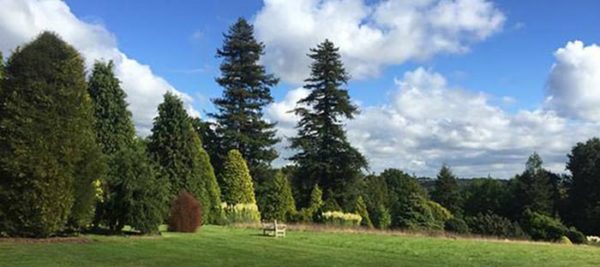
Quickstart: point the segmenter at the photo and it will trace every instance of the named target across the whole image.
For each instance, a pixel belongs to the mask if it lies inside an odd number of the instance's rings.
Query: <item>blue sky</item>
[[[558,0],[543,1],[495,1],[496,6],[508,17],[501,32],[482,42],[473,45],[470,52],[462,54],[440,55],[423,62],[408,62],[400,65],[387,67],[380,77],[352,82],[349,86],[353,97],[367,104],[381,104],[385,101],[381,94],[394,87],[393,78],[417,66],[426,66],[446,75],[449,82],[473,90],[488,92],[497,96],[510,96],[518,101],[506,108],[512,111],[522,108],[535,108],[543,99],[546,80],[554,59],[551,54],[570,40],[580,40],[586,43],[600,43],[600,33],[594,25],[600,25],[600,2],[592,0],[558,1]],[[96,1],[66,0],[74,14],[83,20],[103,24],[117,37],[119,48],[131,57],[151,66],[156,73],[165,78],[178,89],[195,96],[199,93],[208,99],[220,95],[221,89],[213,82],[218,73],[219,60],[215,58],[215,50],[222,45],[222,34],[239,17],[252,19],[262,6],[262,1],[251,0],[217,1],[178,1],[176,5],[169,1],[152,0],[148,1],[122,1],[116,0]],[[293,85],[283,83],[272,92],[280,99]],[[195,106],[200,110],[213,110],[211,103],[201,101]]]
[[[298,118],[288,112],[308,91],[301,89],[301,80],[306,77],[308,61],[305,53],[326,37],[338,45],[347,69],[353,77],[348,86],[352,98],[360,106],[361,114],[345,124],[349,141],[367,157],[372,171],[377,172],[390,167],[400,168],[418,175],[434,175],[445,162],[461,177],[491,176],[508,178],[523,170],[527,157],[535,151],[544,159],[546,168],[564,173],[568,153],[573,145],[597,135],[600,130],[600,21],[600,2],[594,0],[548,1],[458,0],[297,0],[176,1],[158,0],[137,1],[37,0],[0,0],[0,50],[6,55],[44,30],[54,31],[80,51],[89,67],[98,59],[115,60],[115,72],[127,94],[138,133],[143,136],[149,134],[156,108],[165,91],[175,91],[181,96],[190,115],[206,118],[205,113],[215,110],[209,100],[222,94],[214,79],[219,75],[216,51],[222,44],[222,35],[238,17],[244,17],[254,24],[257,38],[267,44],[263,62],[268,70],[281,78],[281,83],[272,90],[276,102],[265,108],[265,119],[278,122],[278,134],[284,141],[276,146],[282,156],[274,162],[276,166],[289,163],[284,159],[290,155],[285,139],[295,134],[294,126]]]

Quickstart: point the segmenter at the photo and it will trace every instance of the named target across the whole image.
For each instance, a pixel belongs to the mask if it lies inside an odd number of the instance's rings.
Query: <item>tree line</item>
[[[46,32],[15,50],[0,68],[0,234],[12,236],[48,236],[102,228],[118,233],[127,225],[143,233],[153,233],[170,216],[169,207],[183,191],[199,201],[202,223],[217,224],[277,219],[304,223],[355,222],[365,227],[452,231],[462,233],[553,240],[566,236],[573,241],[580,240],[583,234],[598,234],[600,221],[600,140],[595,138],[576,145],[569,155],[568,169],[572,175],[560,175],[544,170],[540,156],[534,153],[527,162],[524,172],[507,181],[492,179],[474,179],[463,186],[448,166],[443,166],[431,189],[424,187],[418,178],[397,169],[388,169],[379,174],[368,174],[368,160],[347,141],[343,121],[351,119],[360,111],[351,101],[346,86],[350,78],[343,65],[338,48],[328,39],[307,52],[312,61],[309,76],[303,84],[309,93],[292,112],[299,116],[297,135],[289,139],[294,155],[289,159],[293,164],[277,169],[270,164],[279,156],[273,146],[278,143],[274,122],[264,119],[263,109],[274,101],[270,90],[280,82],[259,63],[265,46],[255,39],[252,25],[240,18],[224,35],[223,46],[217,50],[221,74],[215,81],[224,89],[221,97],[212,100],[216,108],[209,122],[187,115],[180,97],[171,92],[166,93],[154,119],[150,137],[137,137],[125,95],[113,71],[113,62],[97,61],[87,78],[81,54],[55,34]]]

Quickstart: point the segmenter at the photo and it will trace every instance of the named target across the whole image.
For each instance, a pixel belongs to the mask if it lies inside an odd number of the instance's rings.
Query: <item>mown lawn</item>
[[[574,246],[539,243],[520,243],[496,241],[462,240],[414,236],[396,236],[362,233],[337,233],[289,231],[287,237],[278,239],[261,236],[258,230],[215,226],[205,226],[198,233],[190,234],[163,233],[163,237],[121,237],[87,236],[94,241],[82,244],[70,243],[29,244],[23,243],[0,242],[0,266],[263,266],[303,266],[472,266],[600,266],[600,248],[587,246]]]

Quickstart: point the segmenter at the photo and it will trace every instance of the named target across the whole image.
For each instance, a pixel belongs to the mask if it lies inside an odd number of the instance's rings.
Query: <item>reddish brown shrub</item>
[[[201,225],[202,221],[201,212],[201,207],[199,203],[190,193],[186,192],[182,192],[173,203],[170,211],[169,224],[169,231],[180,232],[195,232],[197,228]]]

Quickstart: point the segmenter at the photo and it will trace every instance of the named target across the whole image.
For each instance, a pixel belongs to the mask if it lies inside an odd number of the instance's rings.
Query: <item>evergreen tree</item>
[[[367,167],[367,162],[360,152],[350,145],[346,138],[342,120],[351,119],[358,112],[357,107],[352,104],[347,90],[342,88],[347,82],[349,77],[344,68],[337,48],[328,39],[314,48],[308,56],[314,60],[311,66],[311,74],[303,88],[310,90],[310,94],[298,102],[300,106],[293,111],[301,118],[297,126],[299,135],[291,139],[291,148],[300,151],[290,159],[298,165],[298,171],[296,175],[300,177],[298,186],[304,193],[302,204],[307,205],[306,197],[315,184],[320,184],[325,192],[333,192],[332,196],[327,195],[325,198],[333,197],[344,206],[348,206],[346,202],[348,198],[344,197],[348,188],[357,177],[362,169]]]
[[[274,101],[269,90],[279,82],[273,75],[267,74],[264,66],[259,64],[260,56],[264,54],[264,45],[254,38],[254,29],[245,19],[241,18],[224,35],[224,43],[222,48],[217,51],[217,56],[223,60],[220,67],[221,75],[216,81],[224,89],[222,97],[212,100],[219,112],[209,115],[216,119],[218,127],[217,132],[223,148],[220,152],[220,156],[210,155],[217,159],[224,159],[227,152],[232,149],[238,150],[247,161],[252,175],[256,176],[260,172],[264,171],[277,156],[276,150],[272,146],[279,141],[275,136],[274,123],[270,123],[264,120],[262,108]]]
[[[222,187],[223,201],[231,205],[240,204],[254,204],[256,203],[253,184],[246,162],[240,152],[234,149],[235,150],[230,150],[224,163],[221,181],[222,181]]]
[[[217,207],[220,203],[218,188],[212,167],[207,154],[202,147],[200,139],[194,129],[180,99],[169,91],[164,97],[164,101],[158,107],[159,114],[155,119],[148,145],[151,156],[160,167],[170,184],[170,200],[174,199],[183,191],[190,192],[201,204],[204,208],[203,217],[203,222],[214,222],[219,219],[220,213]]]
[[[150,159],[143,142],[138,141],[125,147],[121,147],[118,152],[111,157],[110,164],[112,173],[108,176],[109,190],[105,198],[104,206],[106,210],[105,219],[107,224],[112,231],[120,231],[126,224],[143,233],[152,233],[158,231],[158,226],[163,222],[167,212],[168,194],[168,182],[159,177],[157,167]]]
[[[437,180],[435,182],[435,187],[432,193],[432,199],[453,213],[457,215],[462,213],[461,206],[461,197],[457,180],[457,178],[452,172],[448,166],[444,165],[437,176]]]
[[[128,105],[125,100],[126,94],[120,86],[120,81],[114,76],[113,69],[114,66],[112,61],[106,63],[97,61],[94,65],[93,70],[88,82],[88,90],[94,104],[95,118],[96,116],[95,125],[97,139],[103,151],[106,155],[110,155],[134,143],[135,131],[131,113],[127,108]]]
[[[553,207],[553,202],[552,195],[553,189],[548,172],[544,170],[542,166],[543,162],[541,158],[537,153],[533,153],[528,159],[526,165],[526,170],[521,175],[517,175],[514,180],[515,200],[517,207],[518,217],[527,209],[531,211],[546,215],[552,215]]]
[[[588,235],[600,235],[600,139],[596,138],[592,138],[584,143],[579,143],[573,147],[568,157],[567,169],[572,173],[572,178],[567,182],[568,186],[568,211],[565,215],[568,222],[583,232]]]
[[[16,50],[9,59],[6,69],[6,75],[0,95],[0,183],[0,231],[13,235],[26,236],[48,236],[64,229],[67,222],[75,229],[87,224],[93,211],[93,203],[88,200],[94,196],[92,181],[102,176],[103,160],[100,156],[100,148],[96,145],[93,129],[93,112],[91,100],[86,90],[83,60],[77,51],[53,33],[44,32],[33,41]]]
[[[373,224],[368,213],[366,204],[362,196],[359,196],[356,201],[354,212],[362,217],[361,225],[369,228],[373,228]]]
[[[296,211],[294,199],[293,199],[290,185],[288,179],[281,171],[277,171],[274,177],[265,181],[266,184],[264,189],[264,193],[260,196],[261,208],[261,214],[263,215],[263,219],[271,220],[275,219],[280,220],[285,220]]]
[[[1,50],[0,53],[0,81],[3,80],[4,76],[4,61],[3,56]],[[0,89],[1,91],[1,86]]]

